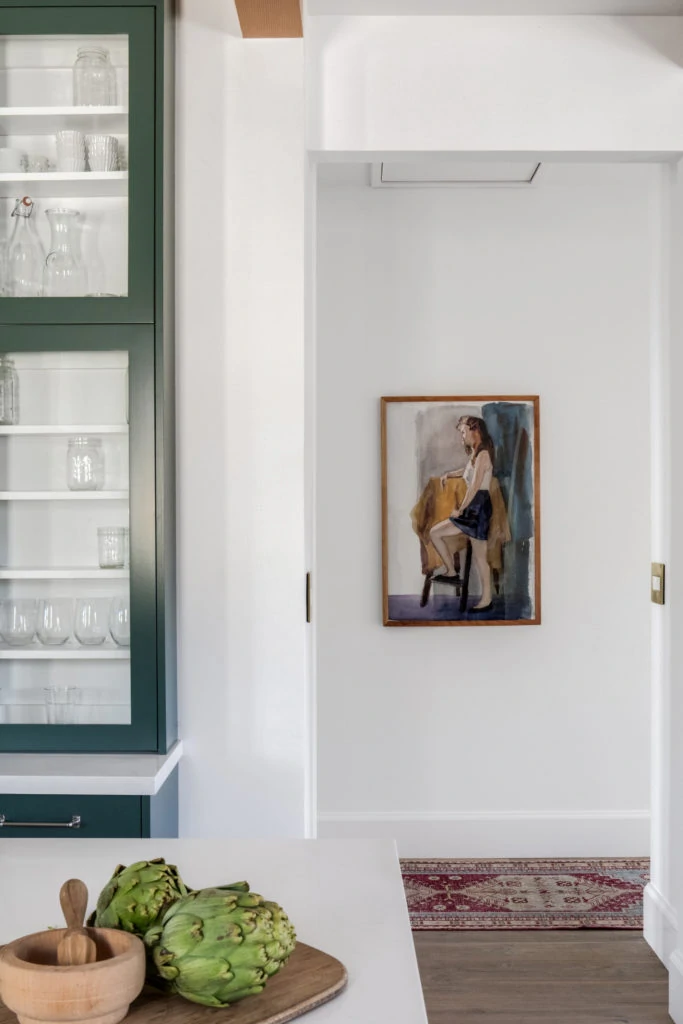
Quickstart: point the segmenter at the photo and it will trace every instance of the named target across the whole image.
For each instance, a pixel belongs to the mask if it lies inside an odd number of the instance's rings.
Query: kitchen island
[[[91,910],[98,894],[118,865],[161,856],[178,867],[185,883],[195,889],[247,879],[253,890],[281,904],[295,924],[299,941],[319,948],[339,959],[348,968],[348,988],[331,1002],[308,1013],[304,1019],[315,1024],[427,1024],[421,988],[397,855],[393,842],[385,840],[117,840],[9,839],[0,844],[0,943],[7,943],[18,936],[62,924],[58,897],[60,886],[68,877],[79,877],[89,886]]]

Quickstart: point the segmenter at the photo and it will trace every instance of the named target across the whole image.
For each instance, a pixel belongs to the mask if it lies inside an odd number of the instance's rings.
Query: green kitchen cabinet
[[[175,687],[173,291],[172,220],[172,20],[166,3],[0,2],[0,312],[0,751],[52,753],[167,752],[177,739]],[[152,797],[80,797],[90,809],[78,834],[147,835],[153,818]],[[60,821],[70,797],[7,797],[15,811]]]
[[[124,795],[0,795],[0,835],[7,838],[174,838],[178,831],[177,806],[177,768],[156,795]]]

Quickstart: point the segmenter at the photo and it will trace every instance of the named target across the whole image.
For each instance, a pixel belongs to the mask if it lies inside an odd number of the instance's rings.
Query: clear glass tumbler
[[[57,646],[62,645],[68,641],[72,634],[73,628],[73,600],[66,598],[49,598],[40,601],[38,613],[38,639],[45,646]]]
[[[77,491],[102,489],[104,485],[104,458],[101,439],[87,436],[78,436],[69,438],[67,457],[67,485],[70,490]]]
[[[109,622],[110,631],[113,639],[118,646],[123,647],[130,647],[130,612],[129,597],[122,597],[114,598],[111,603]]]
[[[67,725],[76,723],[76,707],[80,699],[81,691],[79,687],[59,686],[44,687],[44,695],[47,723],[51,725]]]
[[[0,602],[0,635],[5,642],[12,646],[24,646],[31,643],[35,638],[37,623],[37,605],[35,599],[7,599]]]
[[[77,58],[73,68],[73,82],[74,102],[75,106],[103,106],[116,104],[116,73],[110,59],[109,51],[105,47],[90,46],[78,48]]]
[[[98,554],[99,566],[104,569],[123,568],[127,563],[128,537],[129,532],[128,528],[118,527],[100,527],[98,531]]]
[[[77,600],[75,619],[74,633],[79,643],[85,646],[97,646],[103,644],[109,634],[108,618],[109,606],[109,601],[105,599],[87,598]]]

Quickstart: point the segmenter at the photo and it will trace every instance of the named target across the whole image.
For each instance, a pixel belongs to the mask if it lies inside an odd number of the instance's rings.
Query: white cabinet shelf
[[[129,569],[102,569],[98,567],[56,567],[52,568],[30,567],[17,568],[3,567],[0,571],[0,580],[121,580],[129,578],[130,574]]]
[[[61,647],[47,647],[37,644],[33,644],[23,647],[11,647],[4,645],[0,645],[0,660],[130,660],[130,650],[106,644],[98,647],[84,647],[73,645]]]
[[[0,135],[51,135],[62,129],[71,129],[94,132],[100,131],[112,134],[126,134],[128,130],[128,110],[122,106],[107,106],[103,107],[89,106],[82,107],[70,106],[42,106],[38,107],[0,107]]]
[[[68,501],[107,500],[127,500],[130,492],[119,490],[103,490],[101,491],[9,491],[0,491],[0,501],[52,501],[59,500]]]
[[[126,197],[128,188],[128,173],[124,171],[102,172],[60,172],[32,173],[26,172],[0,173],[0,198],[16,198],[27,194],[34,198],[50,197],[69,198],[98,197]]]
[[[66,435],[70,436],[97,435],[123,435],[128,433],[129,427],[125,424],[99,425],[24,425],[0,426],[0,436],[59,436]]]

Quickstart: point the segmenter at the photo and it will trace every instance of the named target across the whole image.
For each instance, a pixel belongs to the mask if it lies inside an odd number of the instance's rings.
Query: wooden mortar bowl
[[[145,979],[146,960],[144,944],[136,936],[114,929],[93,928],[89,930],[97,946],[97,961],[80,966],[57,966],[57,948],[67,929],[56,929],[25,936],[5,947],[0,953],[0,991],[4,1004],[17,1015],[20,1024],[63,1024],[67,1022],[87,1022],[91,1024],[118,1024],[126,1016],[130,1003],[141,993]]]

